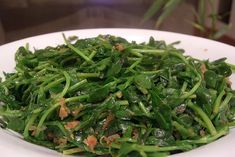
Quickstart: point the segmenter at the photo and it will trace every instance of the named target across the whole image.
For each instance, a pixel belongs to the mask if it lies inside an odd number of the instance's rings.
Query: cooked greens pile
[[[104,155],[123,157],[127,156],[158,157],[190,150],[213,141],[228,133],[230,127],[234,125],[235,101],[235,93],[231,88],[231,83],[228,78],[232,73],[232,66],[227,64],[224,58],[211,62],[207,60],[203,61],[183,55],[183,50],[174,47],[175,43],[167,45],[164,41],[156,41],[151,37],[148,43],[129,42],[122,38],[108,35],[101,35],[95,38],[79,39],[73,45],[64,37],[66,44],[55,47],[49,47],[31,52],[27,47],[20,47],[15,55],[16,65],[16,72],[10,73],[5,73],[5,80],[0,82],[0,101],[1,105],[0,112],[1,118],[0,123],[2,128],[7,128],[22,134],[24,139],[30,142],[50,148],[66,154],[77,154],[89,156]]]

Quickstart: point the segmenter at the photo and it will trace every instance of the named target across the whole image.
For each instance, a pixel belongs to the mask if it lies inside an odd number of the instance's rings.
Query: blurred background
[[[111,28],[117,27],[126,28],[140,28],[160,30],[176,32],[200,36],[221,41],[235,46],[235,0],[0,0],[0,44],[6,43],[23,38],[51,32],[68,30],[73,29],[96,28]]]

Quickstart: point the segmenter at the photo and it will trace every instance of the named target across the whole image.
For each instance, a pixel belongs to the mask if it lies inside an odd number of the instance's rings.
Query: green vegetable
[[[225,63],[225,58],[211,62],[196,59],[184,55],[182,50],[175,48],[172,44],[168,45],[163,41],[158,41],[151,37],[148,43],[129,42],[122,38],[108,35],[102,35],[92,38],[78,40],[73,44],[63,35],[66,44],[55,47],[49,47],[32,52],[26,47],[20,47],[16,53],[16,72],[10,73],[5,73],[5,80],[0,82],[0,126],[21,133],[27,141],[53,149],[67,155],[74,154],[91,156],[98,155],[124,156],[161,157],[179,152],[187,151],[213,141],[227,134],[230,126],[234,126],[235,103],[235,93],[231,88],[228,78],[232,73],[233,65]]]

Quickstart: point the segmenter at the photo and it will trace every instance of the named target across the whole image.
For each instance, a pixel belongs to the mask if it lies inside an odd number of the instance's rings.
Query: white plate
[[[125,38],[129,40],[134,40],[138,42],[148,41],[149,37],[152,36],[156,39],[160,40],[164,40],[168,43],[176,41],[181,41],[181,44],[176,47],[185,49],[187,54],[197,58],[214,60],[223,57],[227,57],[229,63],[235,64],[235,47],[230,46],[225,44],[197,37],[175,33],[166,32],[150,30],[132,29],[86,29],[82,30],[67,31],[63,33],[67,36],[77,35],[79,38],[94,37],[100,34],[110,34],[120,36]],[[63,155],[49,149],[32,144],[28,143],[23,140],[17,135],[13,134],[8,131],[0,129],[0,156],[5,157],[10,157],[14,156],[21,157],[58,157]],[[13,71],[15,64],[14,59],[14,55],[18,47],[26,45],[26,42],[30,44],[31,48],[43,48],[49,45],[51,46],[55,46],[58,44],[64,43],[61,32],[57,32],[24,39],[1,46],[0,47],[0,76],[2,76],[2,71],[9,72]],[[232,129],[228,135],[212,143],[198,148],[188,152],[172,155],[172,157],[219,157],[223,156],[228,157],[235,157],[235,129]],[[232,88],[235,89],[235,77],[234,73],[231,79],[233,83]]]

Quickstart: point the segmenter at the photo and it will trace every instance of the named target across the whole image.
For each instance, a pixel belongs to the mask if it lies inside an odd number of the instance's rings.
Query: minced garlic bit
[[[97,144],[97,138],[93,135],[89,135],[83,142],[87,145],[89,149],[93,151],[95,147]]]

